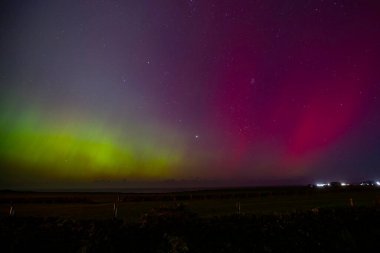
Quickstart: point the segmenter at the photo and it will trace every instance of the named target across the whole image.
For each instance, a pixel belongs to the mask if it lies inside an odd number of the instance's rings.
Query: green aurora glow
[[[27,181],[28,177],[33,180],[43,177],[47,180],[60,181],[93,181],[99,179],[168,179],[176,175],[177,170],[183,158],[183,153],[178,136],[172,133],[168,134],[158,128],[152,129],[145,127],[132,126],[134,131],[123,132],[119,129],[113,129],[102,123],[94,123],[90,121],[79,121],[75,122],[58,119],[45,119],[34,110],[24,112],[0,113],[0,159],[3,163],[2,167],[6,166],[10,167],[3,172],[3,182],[12,182],[16,180]]]

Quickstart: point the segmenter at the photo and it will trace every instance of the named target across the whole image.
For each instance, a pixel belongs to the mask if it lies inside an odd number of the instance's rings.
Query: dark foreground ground
[[[282,215],[236,215],[208,218],[200,218],[179,207],[175,209],[164,209],[153,211],[142,218],[141,222],[125,223],[121,220],[79,220],[56,218],[7,218],[0,221],[0,232],[2,252],[67,252],[330,252],[334,251],[343,252],[378,252],[380,233],[380,213],[378,209],[370,208],[323,209],[305,212]]]
[[[141,202],[153,207],[136,218],[128,219],[125,215],[115,219],[90,215],[86,217],[73,215],[45,215],[46,209],[53,210],[52,206],[46,207],[48,198],[35,194],[34,198],[40,197],[40,203],[32,203],[35,213],[38,205],[44,215],[26,215],[26,209],[23,215],[7,217],[3,211],[0,220],[0,236],[1,252],[73,252],[333,252],[378,252],[380,241],[380,208],[377,200],[378,190],[341,190],[325,192],[306,192],[304,191],[276,196],[255,194],[251,196],[245,190],[243,195],[233,195],[232,200],[226,197],[231,191],[220,192],[212,198],[205,198],[201,204],[207,212],[195,212],[193,207],[199,205],[198,200],[176,201],[165,202],[136,198],[134,202],[129,199],[131,206],[135,203],[138,209]],[[221,208],[226,201],[230,204],[237,201],[243,203],[256,203],[260,206],[261,201],[272,207],[271,212],[267,207],[266,212],[261,212],[256,208],[248,209],[249,205],[244,206],[246,211],[239,214],[237,209],[232,207],[229,214],[225,209],[212,215],[208,212],[213,208],[213,204]],[[347,196],[354,196],[358,199],[368,200],[352,207],[344,201]],[[66,199],[65,205],[78,208],[82,205],[91,205],[91,203],[72,203],[75,199]],[[19,193],[18,199],[14,196],[19,205],[26,204],[28,198],[21,198]],[[286,198],[292,207],[288,209],[283,207]],[[9,199],[9,193],[2,195],[4,201]],[[107,200],[103,194],[97,200]],[[308,203],[315,197],[319,202]],[[62,200],[54,199],[60,206]],[[308,208],[319,203],[322,205]],[[342,202],[337,201],[342,197]]]

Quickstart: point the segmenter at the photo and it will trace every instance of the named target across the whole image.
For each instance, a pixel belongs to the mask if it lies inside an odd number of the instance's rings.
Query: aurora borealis
[[[110,188],[115,183],[128,188],[130,181],[135,185],[147,186],[175,181],[197,185],[247,185],[311,183],[317,180],[349,180],[380,179],[380,3],[376,1],[293,1],[287,0],[249,1],[183,0],[135,1],[15,1],[7,0],[0,3],[0,176],[0,188],[87,186],[100,181]]]

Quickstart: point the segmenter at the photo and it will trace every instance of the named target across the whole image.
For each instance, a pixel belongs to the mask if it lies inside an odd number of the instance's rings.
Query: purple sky
[[[0,3],[0,125],[1,137],[8,140],[0,146],[0,172],[5,176],[0,181],[0,186],[18,187],[28,183],[42,187],[58,182],[62,185],[79,185],[97,180],[110,182],[125,181],[139,182],[143,185],[171,180],[197,181],[212,185],[243,185],[305,183],[321,180],[349,180],[380,179],[380,1],[316,1],[310,0],[220,1],[174,0],[152,1],[9,1]],[[70,140],[70,145],[62,146],[64,141],[56,136]],[[82,132],[95,133],[90,138]],[[88,177],[76,172],[82,170]],[[34,147],[32,151],[23,145]],[[63,166],[68,160],[72,164]]]

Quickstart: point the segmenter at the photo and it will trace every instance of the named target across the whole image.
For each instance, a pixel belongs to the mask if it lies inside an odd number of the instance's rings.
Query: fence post
[[[114,203],[113,208],[113,218],[116,219],[117,219],[118,211],[118,205],[115,201]]]
[[[349,205],[350,207],[354,207],[354,203],[353,198],[350,198],[349,201]]]
[[[240,203],[240,201],[236,202],[236,204],[237,214],[240,215],[241,208]]]
[[[9,216],[12,217],[15,215],[15,208],[13,204],[14,203],[11,203],[9,212]]]

